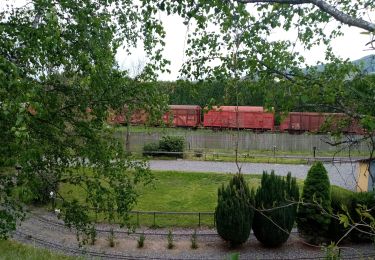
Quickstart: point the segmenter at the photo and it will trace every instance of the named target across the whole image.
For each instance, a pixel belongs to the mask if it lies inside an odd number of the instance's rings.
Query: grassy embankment
[[[6,241],[0,240],[0,260],[25,260],[23,259],[32,260],[48,260],[52,259],[57,260],[65,260],[82,259],[82,258],[66,256],[54,253],[44,249],[40,249],[32,246],[20,244],[20,243],[8,240]]]

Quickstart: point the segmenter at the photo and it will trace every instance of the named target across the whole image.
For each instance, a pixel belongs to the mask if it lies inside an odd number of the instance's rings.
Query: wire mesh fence
[[[179,227],[202,227],[200,226],[215,227],[214,212],[174,212],[152,211],[130,211],[130,223],[136,226],[162,227],[178,226]]]

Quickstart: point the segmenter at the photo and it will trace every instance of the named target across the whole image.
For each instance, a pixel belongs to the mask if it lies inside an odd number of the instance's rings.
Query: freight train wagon
[[[274,113],[264,112],[263,107],[251,106],[221,106],[219,107],[214,107],[206,113],[205,112],[204,117],[203,126],[211,128],[238,128],[242,129],[263,130],[274,130]]]
[[[333,131],[340,128],[338,124],[344,123],[345,120],[350,120],[345,114],[339,113],[329,113],[307,112],[290,112],[286,118],[281,122],[279,129],[282,132],[288,131],[289,132],[312,132],[314,133],[323,131],[323,127],[325,123],[329,120],[329,128],[324,130]],[[363,131],[360,127],[357,122],[352,121],[346,126],[342,127],[342,132],[346,133],[350,133],[363,134]]]
[[[137,109],[131,113],[130,122],[133,125],[141,125],[145,124],[148,118],[148,114],[145,110],[141,109]],[[109,111],[109,116],[107,120],[109,124],[126,124],[126,117],[127,109],[125,106],[123,110],[121,113],[116,113],[112,110]]]
[[[165,113],[163,117],[163,122],[167,125],[171,126],[170,125],[178,127],[191,127],[195,128],[200,126],[201,124],[201,107],[197,105],[170,105],[169,107],[169,111]]]

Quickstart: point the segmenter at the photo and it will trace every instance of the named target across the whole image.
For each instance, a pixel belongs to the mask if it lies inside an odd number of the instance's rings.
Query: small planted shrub
[[[173,249],[174,247],[174,241],[173,234],[171,230],[169,230],[167,237],[167,248],[169,249]]]
[[[235,174],[228,185],[220,187],[218,191],[218,204],[215,211],[215,217],[217,232],[224,240],[229,242],[232,248],[243,243],[247,240],[250,234],[251,227],[253,220],[253,210],[251,206],[254,204],[254,191],[250,192],[249,188],[244,179],[242,174]]]
[[[239,260],[240,259],[240,255],[237,251],[236,253],[231,253],[228,257],[227,259],[230,260]]]
[[[143,156],[157,156],[158,154],[159,148],[159,144],[157,143],[150,143],[145,145],[144,144],[143,151]]]
[[[340,250],[338,246],[334,243],[331,243],[330,245],[323,247],[324,255],[325,253],[324,259],[329,260],[338,260],[342,259],[340,254]]]
[[[302,195],[302,202],[299,207],[296,219],[299,233],[308,242],[314,244],[319,244],[329,241],[329,225],[330,227],[332,209],[331,208],[331,194],[329,178],[326,170],[321,162],[315,162],[310,169],[305,180]]]
[[[95,226],[96,225],[92,225],[89,230],[88,233],[89,237],[89,241],[91,245],[95,245],[96,241],[97,232]]]
[[[137,244],[138,248],[143,248],[144,246],[145,236],[143,232],[139,237],[138,241],[137,239]]]
[[[115,237],[113,228],[111,228],[107,239],[110,247],[114,247],[115,245]]]
[[[195,229],[193,235],[192,233],[191,242],[191,247],[192,249],[196,249],[198,248],[197,237],[196,231]]]
[[[178,157],[182,158],[185,145],[185,142],[184,137],[178,136],[164,136],[160,139],[159,144],[159,150],[166,153],[162,155],[174,157]]]
[[[274,175],[276,174],[272,170],[271,175],[264,171],[261,180],[261,186],[257,189],[255,197],[255,205],[257,209],[254,214],[254,218],[252,227],[256,238],[264,245],[270,247],[276,247],[281,245],[286,242],[294,225],[299,197],[299,190],[295,178],[292,178],[289,172],[286,178]]]

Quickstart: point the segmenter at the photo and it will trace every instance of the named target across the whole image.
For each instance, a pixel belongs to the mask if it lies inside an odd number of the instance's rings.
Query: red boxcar
[[[197,105],[170,105],[169,108],[169,112],[165,113],[163,117],[163,120],[166,125],[172,125],[178,127],[198,127],[201,123],[201,107]]]
[[[307,112],[290,112],[286,118],[282,121],[279,128],[281,132],[287,131],[290,132],[306,132],[304,131],[313,132],[323,132],[322,128],[326,120],[330,120],[330,124],[329,129],[323,129],[326,131],[331,131],[337,128],[339,123],[345,120],[349,120],[345,114],[339,113],[329,113]],[[344,127],[343,132],[348,133],[353,133],[362,134],[363,131],[356,122],[351,122],[348,127]]]
[[[141,109],[137,109],[131,114],[130,123],[133,125],[138,125],[145,124],[148,118],[148,115],[146,111]],[[127,111],[126,105],[121,113],[116,113],[115,111],[111,110],[109,112],[109,116],[107,120],[109,123],[116,124],[124,124],[126,123],[126,119],[125,115]]]
[[[266,130],[274,130],[274,114],[269,112],[264,112],[263,107],[245,106],[221,106],[219,107],[214,107],[205,114],[204,115],[204,127],[225,128],[239,128],[243,129]]]

